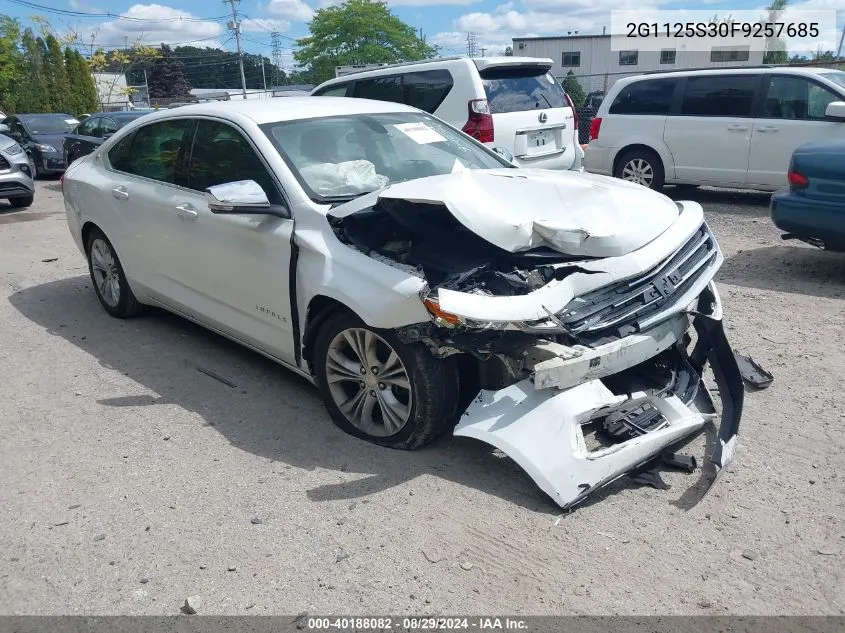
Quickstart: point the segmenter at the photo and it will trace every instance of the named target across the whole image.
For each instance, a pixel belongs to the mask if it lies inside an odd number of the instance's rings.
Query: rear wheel
[[[402,343],[388,331],[371,328],[350,312],[338,312],[323,323],[315,343],[315,355],[317,380],[327,408],[334,422],[344,431],[377,444],[399,449],[413,450],[435,440],[452,421],[457,403],[458,377],[453,364],[438,360],[421,344],[407,345]]]
[[[655,152],[645,149],[634,149],[625,153],[618,161],[614,176],[623,180],[636,183],[654,190],[660,190],[664,183],[664,170],[662,162]]]
[[[88,236],[86,247],[89,265],[89,270],[96,294],[103,308],[112,316],[119,318],[123,318],[135,315],[143,308],[137,301],[128,283],[122,266],[111,244],[104,234],[98,229],[93,229]]]
[[[32,205],[34,201],[34,194],[24,197],[9,198],[9,202],[12,208],[24,208],[28,207]]]

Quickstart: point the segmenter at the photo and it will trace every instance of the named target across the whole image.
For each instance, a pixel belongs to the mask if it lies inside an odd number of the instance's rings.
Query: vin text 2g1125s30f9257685
[[[701,377],[708,362],[720,389],[722,421],[711,461],[722,469],[732,458],[742,406],[743,384],[722,327],[721,302],[712,278],[724,259],[697,203],[673,201],[644,187],[596,175],[514,168],[505,158],[431,116],[402,104],[324,97],[192,105],[146,116],[130,124],[67,170],[63,187],[70,232],[88,259],[97,297],[108,314],[127,318],[146,304],[163,307],[244,344],[309,378],[319,387],[333,421],[349,433],[392,448],[417,449],[447,430],[489,443],[511,456],[559,506],[568,507],[699,429],[716,413]],[[598,427],[609,444],[588,448],[584,432]]]

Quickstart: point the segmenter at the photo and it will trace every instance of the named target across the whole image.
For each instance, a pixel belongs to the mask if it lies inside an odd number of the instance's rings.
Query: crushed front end
[[[713,279],[724,258],[698,204],[653,198],[657,203],[673,205],[674,220],[664,205],[664,223],[626,246],[632,231],[585,215],[581,223],[501,217],[489,220],[464,199],[480,197],[478,189],[465,195],[448,191],[413,199],[383,197],[364,211],[333,222],[336,234],[350,246],[424,280],[420,296],[433,320],[394,329],[404,343],[424,342],[435,356],[458,362],[466,406],[453,432],[496,446],[519,464],[558,505],[568,509],[604,485],[636,469],[719,416],[704,377],[707,366],[712,370],[721,403],[721,424],[710,460],[720,472],[732,460],[743,404],[744,384],[723,328],[721,303]],[[599,180],[595,187],[614,187]]]

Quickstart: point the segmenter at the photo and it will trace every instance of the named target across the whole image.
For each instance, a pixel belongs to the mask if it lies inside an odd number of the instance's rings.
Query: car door
[[[210,186],[242,180],[255,180],[262,188],[276,211],[287,209],[281,188],[257,150],[242,131],[229,123],[212,119],[200,119],[191,151],[188,188],[181,190],[171,202],[188,213],[177,249],[184,264],[178,284],[185,304],[197,315],[211,325],[286,362],[294,363],[294,345],[289,288],[289,273],[291,254],[292,218],[266,214],[215,214],[210,211],[204,191]]]
[[[760,115],[754,122],[749,163],[749,183],[757,186],[775,188],[787,185],[787,171],[792,154],[797,147],[807,142],[845,137],[845,123],[824,118],[828,103],[845,100],[845,96],[840,95],[810,78],[802,76],[772,74],[766,78]]]
[[[66,136],[63,142],[65,162],[69,164],[78,158],[91,152],[94,147],[93,141],[96,137],[98,127],[102,117],[93,116],[88,118],[74,129],[72,133]]]
[[[179,208],[187,178],[187,157],[196,121],[185,118],[159,120],[140,128],[122,139],[107,152],[110,169],[104,171],[105,180],[99,187],[104,196],[104,203],[111,205],[111,225],[103,228],[117,250],[129,277],[142,284],[151,296],[176,307],[186,306],[186,291],[182,286],[185,264],[180,249],[187,227],[186,213]]]
[[[684,182],[738,185],[746,182],[753,124],[753,107],[762,75],[747,73],[743,74],[706,74],[687,76],[681,90],[680,102],[667,118],[664,130],[664,141],[673,157],[676,179]]]

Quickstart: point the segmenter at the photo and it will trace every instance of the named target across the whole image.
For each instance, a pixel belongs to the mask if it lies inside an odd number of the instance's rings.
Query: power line
[[[7,0],[8,2],[29,8],[50,13],[75,17],[94,18],[109,18],[119,20],[139,22],[216,22],[227,18],[226,15],[209,18],[183,17],[183,16],[168,18],[144,18],[121,15],[108,12],[102,13],[85,12],[73,10],[61,9],[38,4],[27,0]]]

